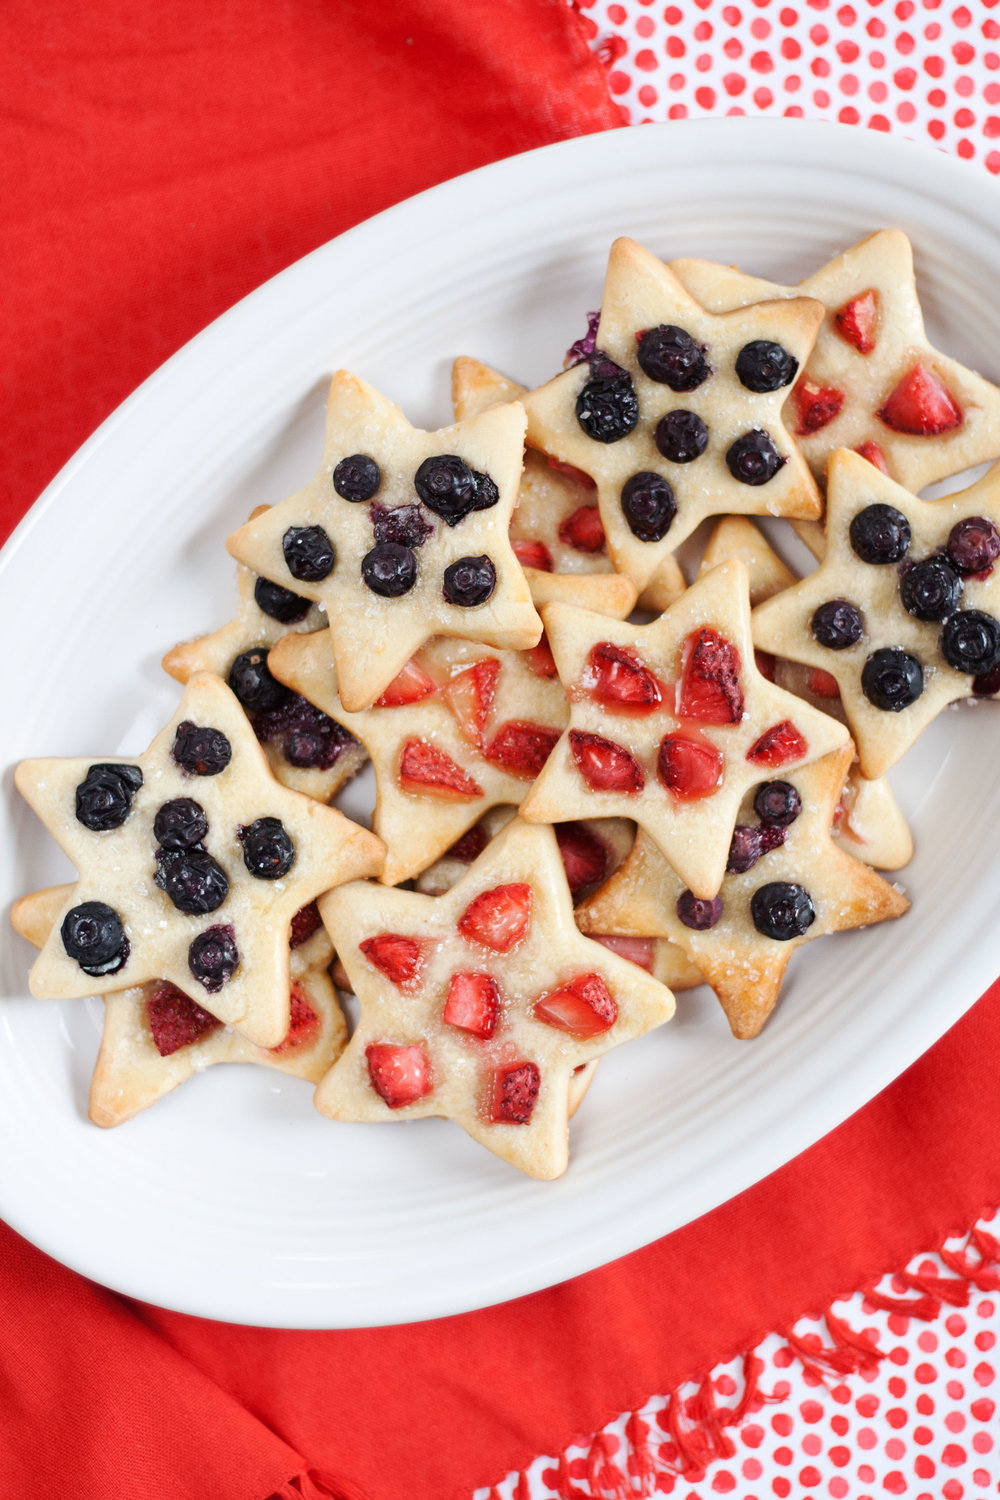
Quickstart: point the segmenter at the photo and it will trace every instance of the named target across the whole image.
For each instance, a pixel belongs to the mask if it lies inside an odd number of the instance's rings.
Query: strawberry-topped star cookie
[[[332,1119],[389,1122],[438,1115],[454,1120],[489,1150],[536,1178],[559,1177],[567,1163],[570,1082],[576,1069],[671,1018],[674,1007],[672,993],[635,965],[579,934],[554,832],[515,819],[489,846],[448,893],[439,897],[355,882],[321,899],[320,911],[360,1004],[360,1020],[345,1053],[317,1089],[315,1105]]]
[[[642,590],[664,561],[707,515],[729,512],[814,517],[821,515],[821,500],[810,471],[782,425],[780,413],[785,396],[809,354],[822,313],[821,305],[808,299],[762,303],[720,317],[708,312],[688,294],[672,271],[631,239],[618,239],[610,253],[595,348],[577,364],[525,397],[529,444],[589,474],[596,482],[600,514],[612,562]]]
[[[104,995],[105,1013],[102,1040],[90,1088],[89,1117],[94,1123],[108,1129],[132,1118],[194,1075],[218,1063],[252,1063],[317,1083],[347,1045],[347,1026],[327,970],[334,954],[313,902],[293,919],[290,947],[290,1026],[285,1039],[274,1048],[259,1048],[233,1028],[225,1026],[189,994],[171,984],[155,981]],[[45,943],[70,895],[71,887],[55,887],[21,898],[10,914],[14,929],[39,948]]]
[[[379,873],[385,853],[381,841],[334,810],[278,784],[236,698],[216,676],[198,673],[190,680],[175,716],[140,758],[35,759],[17,767],[16,785],[80,872],[29,975],[31,992],[41,999],[102,994],[155,979],[171,983],[224,1023],[234,1025],[260,1047],[282,1043],[289,1030],[289,936],[295,913],[323,892],[344,881]]]
[[[969,488],[931,503],[918,499],[850,450],[837,450],[828,470],[827,547],[821,566],[799,584],[759,606],[753,614],[754,641],[760,648],[830,674],[839,692],[865,777],[875,778],[893,765],[943,707],[959,698],[992,696],[1000,685],[1000,464]]]
[[[370,709],[348,714],[338,697],[336,676],[321,636],[288,635],[270,652],[269,664],[274,677],[342,724],[362,742],[370,756],[377,786],[373,828],[388,848],[381,880],[393,885],[426,869],[493,805],[521,802],[568,722],[569,708],[546,642],[527,652],[491,652],[473,643],[437,637],[411,660]]]
[[[853,750],[849,744],[812,765],[786,773],[746,793],[732,839],[725,877],[714,900],[698,899],[670,867],[651,839],[640,831],[632,855],[605,886],[578,909],[577,918],[584,931],[655,933],[679,945],[704,975],[718,997],[736,1038],[756,1037],[774,1007],[793,949],[816,937],[897,917],[907,910],[910,903],[876,872],[840,851],[830,839],[831,823]]]
[[[650,834],[684,881],[699,897],[714,898],[722,879],[738,808],[748,786],[816,759],[849,740],[845,727],[767,681],[756,668],[750,636],[750,612],[746,568],[736,559],[701,578],[652,625],[631,626],[558,604],[545,607],[546,628],[558,670],[571,704],[570,724],[521,809],[529,821],[558,821],[600,816],[629,816]]]
[[[324,450],[319,473],[308,486],[235,532],[226,543],[234,556],[257,574],[323,606],[329,623],[329,641],[345,706],[352,712],[371,706],[424,641],[437,633],[474,640],[496,647],[522,649],[537,643],[542,627],[508,534],[522,467],[525,413],[518,403],[497,406],[456,425],[430,433],[411,427],[398,408],[367,384],[342,370],[333,379],[328,404]]]
[[[929,344],[915,284],[912,250],[906,235],[897,229],[873,233],[794,287],[781,286],[711,262],[687,258],[670,263],[687,290],[718,314],[766,298],[816,298],[827,310],[803,377],[791,393],[783,416],[817,477],[823,476],[829,456],[839,447],[851,447],[913,491],[1000,454],[1000,389]]]

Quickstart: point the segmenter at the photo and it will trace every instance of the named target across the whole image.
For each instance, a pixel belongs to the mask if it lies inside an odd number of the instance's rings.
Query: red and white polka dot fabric
[[[742,1358],[716,1368],[699,1384],[652,1398],[640,1412],[623,1414],[601,1432],[580,1440],[561,1455],[538,1457],[527,1471],[476,1492],[474,1500],[621,1500],[670,1494],[677,1500],[828,1500],[873,1500],[905,1495],[910,1500],[971,1500],[1000,1492],[1000,1427],[997,1420],[997,1378],[1000,1373],[1000,1245],[994,1235],[997,1225],[984,1219],[967,1236],[945,1240],[935,1253],[917,1257],[905,1271],[834,1305],[822,1319],[802,1319],[791,1332],[773,1334]]]
[[[676,4],[653,0],[573,0],[588,37],[608,67],[609,88],[630,123],[726,114],[758,114],[838,120],[931,142],[1000,174],[1000,11],[997,0],[955,5],[946,0],[863,0],[841,5],[835,0],[680,0]]]

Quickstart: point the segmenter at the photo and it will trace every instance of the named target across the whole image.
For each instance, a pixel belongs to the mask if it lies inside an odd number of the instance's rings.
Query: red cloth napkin
[[[957,1028],[880,1098],[783,1171],[673,1237],[570,1284],[480,1314],[400,1329],[321,1333],[275,1332],[215,1324],[132,1304],[92,1286],[0,1228],[0,1493],[130,1500],[266,1500],[269,1495],[456,1500],[753,1342],[895,1265],[1000,1199],[1000,1115],[993,1104],[1000,1044],[1000,990],[993,990]],[[5,109],[0,120],[0,244],[3,254],[5,480],[0,535],[16,520],[65,458],[134,385],[208,320],[275,271],[357,220],[421,188],[490,159],[620,121],[571,10],[559,0],[346,0],[224,1],[164,0],[148,13],[118,0],[55,0],[45,8],[10,0],[0,13]]]

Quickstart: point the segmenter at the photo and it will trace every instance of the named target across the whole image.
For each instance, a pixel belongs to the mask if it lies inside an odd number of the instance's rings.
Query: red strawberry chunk
[[[445,693],[465,738],[475,747],[481,748],[484,726],[493,703],[501,663],[493,657],[481,660],[452,678],[445,689]]]
[[[464,863],[472,863],[484,849],[488,840],[486,831],[481,824],[476,824],[457,840],[446,852],[446,857],[454,859]]]
[[[523,653],[529,666],[536,676],[548,680],[555,679],[558,674],[554,658],[546,636],[543,634],[537,645]]]
[[[321,1018],[311,1004],[307,993],[299,983],[293,983],[290,994],[290,1023],[288,1032],[282,1042],[269,1050],[275,1055],[279,1056],[310,1044],[316,1039],[321,1028]]]
[[[874,441],[865,441],[857,447],[855,451],[883,473],[888,476],[890,472],[888,463],[880,447]]]
[[[401,789],[414,795],[430,795],[450,800],[474,800],[483,796],[482,788],[458,766],[449,755],[423,739],[409,739],[404,744],[401,752],[398,778]]]
[[[485,759],[514,775],[528,779],[537,777],[561,735],[560,730],[524,721],[511,720],[501,725],[483,752]]]
[[[485,1039],[493,1036],[499,1015],[500,993],[496,981],[488,974],[480,972],[458,972],[452,976],[443,1016],[446,1023]]]
[[[198,1003],[172,984],[165,983],[157,987],[146,1003],[147,1020],[157,1049],[161,1056],[166,1057],[186,1046],[190,1045],[221,1026],[222,1022],[202,1008]]]
[[[821,668],[813,668],[810,673],[808,681],[809,688],[816,696],[828,699],[838,698],[840,694],[839,688],[836,678]]]
[[[744,712],[744,697],[739,679],[741,659],[737,648],[717,631],[710,627],[704,627],[691,633],[686,643],[680,683],[676,694],[676,710],[678,717],[719,725],[739,723]]]
[[[530,1120],[540,1089],[540,1071],[533,1062],[521,1062],[496,1071],[494,1076],[490,1114],[494,1123],[527,1124]]]
[[[559,539],[566,545],[585,554],[599,554],[605,552],[606,538],[598,507],[593,504],[580,507],[562,521],[558,530]]]
[[[317,904],[314,900],[294,914],[291,924],[289,945],[292,950],[299,947],[311,937],[321,926],[321,919]]]
[[[430,1063],[422,1045],[416,1044],[405,1046],[385,1044],[372,1044],[365,1049],[371,1084],[390,1109],[402,1108],[426,1096],[432,1088]]]
[[[532,567],[541,571],[552,572],[554,567],[551,554],[545,544],[536,540],[519,540],[512,539],[511,546],[514,553],[522,567]]]
[[[636,651],[607,642],[594,645],[590,653],[584,679],[594,697],[602,704],[612,709],[623,709],[638,712],[651,711],[662,699],[661,686]]]
[[[808,752],[808,743],[791,721],[786,719],[772,726],[762,734],[746,753],[746,761],[775,768],[802,758]]]
[[[847,302],[834,313],[834,325],[841,337],[865,356],[876,347],[878,331],[878,293],[870,288]]]
[[[596,489],[596,484],[592,477],[573,465],[562,461],[549,454],[547,461],[550,467],[567,477],[573,479],[585,489]]]
[[[939,376],[925,365],[918,363],[900,381],[877,414],[885,425],[900,433],[922,436],[933,436],[961,426],[963,418],[961,409]]]
[[[411,937],[393,933],[381,933],[360,943],[360,950],[372,965],[400,988],[414,988],[418,982],[423,961],[422,945]]]
[[[645,783],[644,773],[635,758],[621,746],[597,734],[572,729],[569,734],[570,750],[581,776],[592,789],[604,792],[616,792],[628,795],[641,791]]]
[[[531,887],[524,883],[513,883],[488,890],[475,897],[458,922],[458,928],[464,937],[494,951],[504,953],[508,952],[526,935],[530,923],[532,899]]]
[[[654,951],[652,938],[589,934],[591,938],[617,954],[649,972],[652,973]]]
[[[414,656],[401,670],[376,701],[374,706],[385,707],[403,706],[419,701],[435,692],[437,684]]]
[[[595,885],[604,879],[609,865],[609,849],[600,839],[581,823],[571,821],[555,825],[555,833],[571,893],[574,899],[590,886]]]
[[[724,757],[716,747],[706,740],[677,733],[663,737],[658,754],[658,775],[663,785],[679,801],[699,800],[715,793],[722,784],[724,769]]]
[[[535,1003],[534,1012],[536,1019],[584,1040],[601,1034],[613,1027],[618,1015],[618,1006],[600,974],[591,973],[577,976],[568,985],[543,997]]]
[[[795,436],[806,436],[819,431],[837,417],[842,409],[845,397],[843,392],[833,387],[822,387],[805,377],[796,388],[793,398],[796,407],[797,417]]]

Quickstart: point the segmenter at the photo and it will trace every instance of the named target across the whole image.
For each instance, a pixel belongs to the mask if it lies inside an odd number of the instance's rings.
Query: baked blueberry
[[[286,624],[296,623],[304,619],[311,605],[311,601],[296,594],[290,590],[263,577],[258,577],[255,584],[254,593],[255,600],[261,611],[269,617]]]
[[[154,881],[179,911],[191,915],[207,914],[218,909],[227,898],[229,891],[229,880],[224,870],[207,850],[197,846],[189,849],[177,850],[159,849],[156,854],[157,866]]]
[[[631,532],[642,542],[655,542],[661,540],[668,532],[677,512],[677,504],[673,488],[665,478],[655,472],[642,471],[631,476],[623,486],[620,500],[622,512]]]
[[[770,481],[786,461],[778,452],[770,436],[766,431],[754,429],[737,438],[727,451],[726,462],[732,476],[740,482],[754,486],[760,486]]]
[[[361,571],[364,582],[372,592],[382,597],[395,598],[407,593],[415,584],[417,577],[417,564],[415,554],[409,547],[393,542],[379,542],[362,558]]]
[[[717,896],[711,899],[696,898],[690,890],[684,890],[677,899],[676,908],[679,920],[688,928],[699,931],[707,930],[715,926],[722,914],[723,904],[721,897]]]
[[[333,766],[348,747],[357,744],[355,737],[341,725],[303,698],[295,695],[294,711],[284,726],[283,753],[288,763],[299,768],[325,770]]]
[[[227,679],[230,688],[247,711],[257,713],[275,710],[288,696],[288,689],[273,677],[267,665],[268,647],[252,647],[237,656],[232,662]]]
[[[814,611],[811,622],[812,634],[819,644],[832,650],[843,650],[857,643],[864,635],[864,620],[860,609],[848,600],[835,599],[824,602]]]
[[[984,517],[967,517],[955,524],[949,535],[947,546],[948,556],[960,573],[968,575],[987,572],[1000,555],[1000,532],[992,521]]]
[[[217,925],[209,928],[198,935],[189,946],[188,955],[189,970],[209,993],[217,993],[232,977],[241,962],[236,942],[234,929],[227,925]]]
[[[476,508],[476,477],[469,465],[457,455],[441,454],[427,458],[420,465],[414,478],[414,486],[421,501],[450,526],[455,526]]]
[[[407,505],[391,508],[375,504],[370,513],[376,542],[389,542],[412,548],[420,547],[433,532],[434,528],[425,518],[418,505]]]
[[[760,828],[748,825],[737,825],[733,833],[726,868],[727,873],[740,874],[747,872],[758,862],[763,852]]]
[[[61,935],[64,948],[68,956],[76,961],[83,971],[94,978],[118,972],[126,963],[131,949],[120,918],[111,907],[101,901],[87,901],[73,908],[66,914],[61,926]]]
[[[321,526],[291,527],[284,533],[282,544],[284,558],[291,575],[300,581],[311,582],[323,581],[333,570],[336,559],[336,553],[330,538],[322,527]]]
[[[241,829],[238,836],[243,846],[244,863],[250,874],[259,879],[274,880],[282,878],[291,869],[296,857],[295,845],[281,821],[274,817],[261,817],[247,828]]]
[[[816,911],[810,895],[802,885],[791,882],[773,882],[756,889],[751,898],[751,915],[755,928],[764,936],[780,941],[788,941],[803,935],[816,919]]]
[[[879,649],[869,656],[862,671],[861,685],[866,697],[878,709],[890,712],[900,712],[918,699],[923,690],[924,676],[921,664],[915,657],[898,647]]]
[[[941,621],[956,611],[963,587],[960,575],[948,560],[942,557],[932,557],[910,566],[900,578],[900,598],[908,613],[923,621]]]
[[[957,611],[946,622],[940,635],[940,648],[947,662],[958,671],[975,675],[987,674],[1000,664],[1000,622],[988,613],[978,610]]]
[[[474,470],[473,475],[475,483],[473,510],[483,510],[491,508],[499,502],[499,490],[496,484],[490,476],[483,472]]]
[[[129,816],[134,796],[143,783],[143,774],[139,767],[116,763],[98,763],[89,767],[85,779],[76,787],[75,807],[77,820],[91,831],[107,831],[121,827]]]
[[[198,802],[190,798],[177,798],[162,804],[155,815],[153,831],[158,844],[165,850],[184,850],[192,848],[206,837],[209,826],[206,814]]]
[[[232,748],[229,740],[222,732],[214,728],[198,726],[189,720],[178,725],[172,750],[173,759],[185,773],[193,775],[215,775],[221,773],[229,764],[232,754]]]
[[[442,595],[449,604],[465,608],[481,605],[490,598],[496,586],[497,577],[495,566],[487,555],[457,559],[444,570]]]
[[[694,412],[683,409],[677,409],[665,414],[655,428],[654,441],[663,457],[674,463],[685,464],[693,461],[704,453],[708,442],[708,429],[703,420]]]
[[[776,824],[763,822],[760,826],[761,846],[761,852],[762,856],[781,846],[786,842],[787,827]]]
[[[380,467],[373,458],[365,454],[354,454],[340,460],[333,471],[333,486],[338,495],[347,500],[356,503],[370,500],[379,490],[382,477]]]
[[[632,432],[639,420],[639,405],[630,374],[606,360],[601,360],[599,367],[603,373],[591,378],[583,387],[577,398],[575,409],[579,425],[592,440],[607,444],[621,440]]]
[[[850,542],[855,554],[864,562],[874,565],[886,565],[900,562],[908,551],[911,539],[911,528],[905,516],[897,508],[881,503],[867,506],[855,515],[850,524],[849,532]]]
[[[799,368],[798,360],[778,343],[766,340],[753,340],[740,350],[735,363],[736,372],[744,387],[755,393],[773,392],[793,383]]]
[[[660,325],[639,334],[637,356],[640,366],[647,377],[657,383],[664,384],[676,392],[686,392],[696,389],[713,373],[705,357],[705,346],[699,345],[688,332],[674,325]]]
[[[758,788],[754,800],[754,809],[763,823],[777,827],[785,828],[792,824],[800,814],[802,806],[801,797],[795,786],[787,781],[776,780],[764,784]]]

